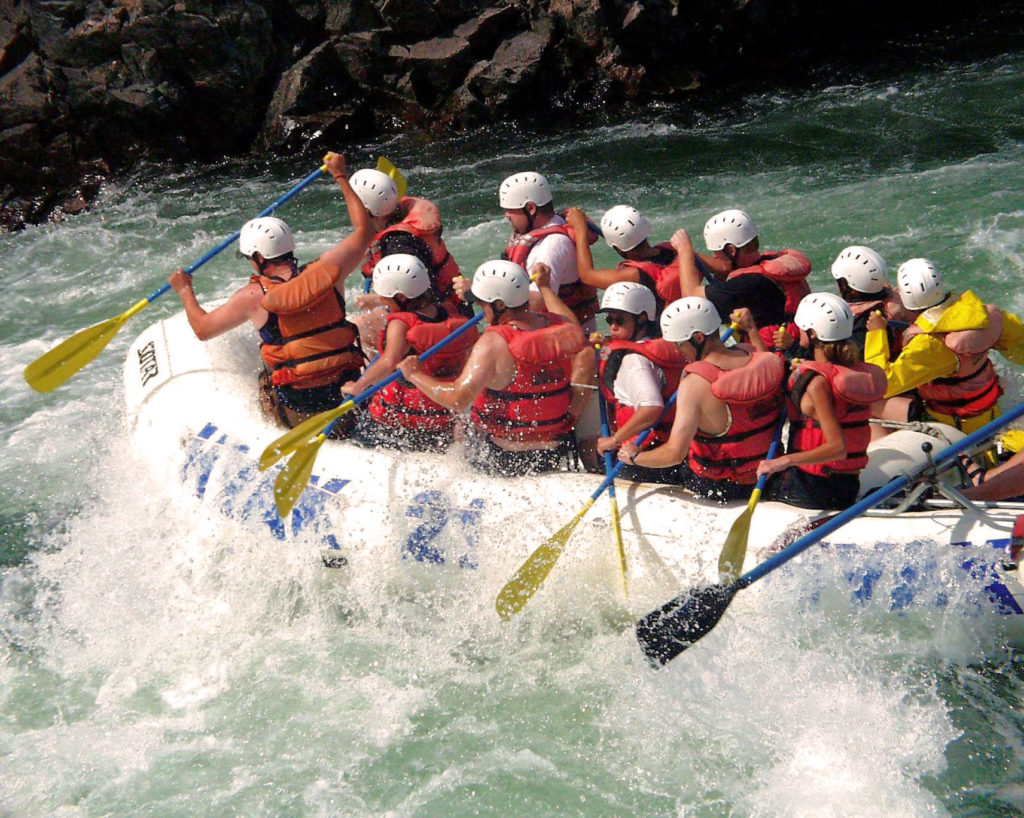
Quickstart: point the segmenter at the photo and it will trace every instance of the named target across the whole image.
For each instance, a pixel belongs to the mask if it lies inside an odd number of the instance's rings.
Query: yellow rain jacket
[[[905,393],[937,379],[948,378],[956,374],[960,366],[960,358],[946,343],[947,333],[987,329],[990,321],[988,308],[971,290],[959,295],[952,295],[944,302],[921,313],[915,321],[916,333],[912,334],[897,359],[890,362],[888,336],[884,330],[869,331],[866,336],[864,357],[866,362],[879,366],[885,372],[888,384],[885,398]],[[1024,365],[1024,323],[1012,313],[1002,311],[1002,329],[992,347],[1013,362]],[[959,424],[967,432],[984,424],[999,412],[979,416],[977,423]],[[952,422],[952,418],[940,417],[930,412],[937,421]]]

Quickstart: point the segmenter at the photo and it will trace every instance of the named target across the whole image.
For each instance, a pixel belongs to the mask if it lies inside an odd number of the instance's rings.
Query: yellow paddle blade
[[[377,169],[378,170],[388,175],[396,184],[399,200],[405,195],[407,188],[407,181],[405,177],[397,167],[386,158],[382,156],[378,158]]]
[[[282,458],[295,451],[315,438],[323,432],[330,423],[350,411],[355,405],[352,400],[348,400],[334,409],[319,413],[294,427],[270,444],[262,453],[259,460],[259,469],[263,471],[276,463]]]
[[[125,322],[149,302],[143,300],[124,313],[83,330],[68,338],[27,366],[24,372],[25,379],[32,388],[41,393],[51,392],[66,381],[101,352]]]
[[[496,600],[495,606],[500,618],[505,619],[520,611],[539,588],[556,563],[575,528],[594,502],[590,498],[577,515],[531,554],[502,589]]]
[[[619,511],[617,501],[614,495],[609,495],[612,517],[613,529],[618,555],[620,571],[622,578],[624,593],[628,600],[627,564],[626,561],[625,549],[622,536]]]
[[[315,439],[298,449],[279,474],[275,480],[274,491],[276,509],[282,518],[287,517],[308,483],[317,454],[326,437],[321,434]]]
[[[746,554],[752,517],[755,507],[761,495],[761,491],[755,488],[746,508],[732,525],[720,555],[718,566],[720,580],[721,584],[729,584],[738,579],[742,572],[742,567]]]

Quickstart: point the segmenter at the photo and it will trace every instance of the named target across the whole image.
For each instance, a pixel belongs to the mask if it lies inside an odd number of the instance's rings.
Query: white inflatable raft
[[[453,570],[472,569],[482,595],[492,598],[527,556],[573,518],[601,482],[599,474],[557,473],[515,480],[488,478],[470,468],[456,450],[444,455],[411,455],[328,440],[321,448],[308,487],[287,520],[275,512],[272,485],[278,466],[263,474],[257,468],[258,454],[284,431],[263,417],[256,400],[256,376],[261,364],[254,335],[241,329],[206,344],[195,339],[182,312],[147,328],[131,346],[123,369],[128,416],[136,451],[181,498],[246,527],[253,536],[270,542],[296,540],[330,564],[355,570],[363,557],[368,565],[431,563]],[[1024,614],[1024,592],[1016,568],[1006,563],[1006,549],[1019,506],[1000,504],[970,509],[942,496],[918,511],[869,513],[846,525],[821,545],[851,562],[850,598],[900,608],[943,597],[939,586],[950,568],[975,584],[980,606],[1000,614]],[[674,487],[618,481],[617,488],[628,571],[630,612],[642,613],[688,585],[716,580],[718,554],[743,504],[724,507],[703,502]],[[558,575],[572,572],[576,604],[601,595],[623,596],[607,501],[601,497],[580,524],[538,598],[567,592]],[[745,571],[788,542],[816,516],[813,512],[764,501],[755,510]],[[876,446],[863,479],[866,491],[922,460],[921,441],[931,441],[939,452],[947,443],[919,431],[898,431]],[[871,555],[906,548],[911,569],[881,567]]]

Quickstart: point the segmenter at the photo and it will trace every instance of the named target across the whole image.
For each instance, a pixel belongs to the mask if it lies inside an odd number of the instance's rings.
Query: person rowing
[[[607,244],[623,259],[614,269],[595,269],[587,233],[588,218],[580,208],[574,207],[567,210],[565,218],[575,233],[576,256],[580,279],[586,284],[604,290],[619,282],[629,282],[643,285],[654,294],[657,307],[656,321],[667,304],[682,297],[675,248],[668,242],[650,245],[651,224],[642,213],[630,205],[616,205],[605,212],[599,225]],[[696,263],[701,266],[705,262],[698,258]]]
[[[454,381],[443,381],[427,373],[422,363],[412,355],[398,364],[402,374],[431,400],[456,412],[472,408],[470,432],[467,439],[469,463],[485,473],[501,476],[516,476],[560,469],[573,447],[570,373],[574,357],[585,348],[585,335],[577,322],[551,312],[533,312],[530,308],[530,279],[520,265],[504,260],[491,260],[479,266],[472,277],[471,296],[481,304],[488,327],[473,348],[468,360]],[[541,264],[537,284],[546,304],[557,305],[558,300],[548,281],[549,270]]]
[[[344,156],[330,151],[325,158],[325,167],[341,189],[354,231],[312,263],[300,267],[294,255],[295,243],[292,231],[284,221],[270,216],[248,221],[240,230],[238,253],[248,261],[253,273],[248,283],[213,310],[205,310],[194,295],[192,278],[180,269],[169,277],[169,282],[182,301],[189,324],[199,340],[210,340],[249,321],[259,333],[264,369],[260,376],[260,400],[262,408],[274,421],[289,428],[318,413],[332,409],[340,403],[340,385],[358,376],[365,360],[355,326],[347,320],[343,284],[350,273],[358,267],[372,236],[368,212],[348,181]],[[350,429],[347,423],[337,425],[334,434],[341,437]]]
[[[745,344],[727,348],[721,340],[719,312],[710,300],[690,295],[670,304],[664,311],[660,320],[663,339],[675,344],[693,362],[687,365],[677,393],[676,415],[666,443],[642,452],[633,442],[625,442],[619,450],[619,459],[627,464],[647,468],[666,468],[684,463],[681,484],[696,495],[724,502],[747,499],[756,480],[757,465],[768,453],[782,409],[785,368],[780,358],[772,353],[755,351]]]
[[[812,293],[800,301],[794,320],[801,334],[801,344],[812,351],[813,359],[798,364],[789,376],[787,405],[790,431],[786,454],[757,464],[757,476],[770,475],[765,487],[764,497],[807,508],[840,510],[854,504],[859,494],[859,473],[867,463],[867,448],[871,435],[869,426],[870,406],[885,393],[886,381],[884,373],[879,367],[862,362],[859,351],[853,340],[854,316],[848,304],[838,295],[831,293]]]
[[[409,354],[420,355],[467,323],[467,319],[457,314],[450,303],[438,305],[427,266],[414,255],[398,253],[385,256],[378,261],[373,270],[373,290],[389,309],[386,326],[379,343],[380,354],[357,379],[343,385],[340,392],[347,397],[356,396],[393,373],[401,360]],[[381,445],[413,451],[443,450],[452,444],[455,415],[450,409],[431,400],[409,382],[399,379],[387,385],[374,395],[365,412],[361,413],[352,437],[355,442],[370,446]],[[424,373],[442,382],[451,382],[462,369],[478,336],[474,329],[461,335],[422,363]]]
[[[888,320],[879,310],[872,312],[866,324],[865,360],[882,368],[886,375],[888,385],[884,399],[873,408],[874,417],[899,422],[928,420],[949,424],[970,434],[1000,414],[998,403],[1003,387],[988,354],[993,348],[1015,363],[1024,364],[1024,325],[1016,315],[984,303],[970,290],[957,294],[946,289],[941,272],[927,258],[915,258],[901,264],[897,273],[897,285],[903,305],[915,318],[905,333],[902,352],[892,361],[887,330]],[[882,425],[873,426],[875,436],[886,434]]]
[[[666,403],[677,388],[685,365],[690,361],[678,345],[660,338],[660,329],[654,320],[657,308],[654,294],[646,286],[628,281],[612,283],[604,292],[600,312],[604,314],[609,326],[610,341],[601,344],[598,384],[609,408],[610,435],[597,440],[597,452],[614,451],[653,425],[653,441],[659,444],[667,441],[676,410],[663,411]],[[640,482],[679,483],[676,468],[654,469],[624,464],[619,477]]]

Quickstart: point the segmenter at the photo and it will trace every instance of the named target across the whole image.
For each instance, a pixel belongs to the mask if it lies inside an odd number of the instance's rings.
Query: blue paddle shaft
[[[736,584],[741,588],[747,587],[787,562],[864,512],[874,507],[904,489],[929,468],[929,464],[923,464],[873,492],[852,506],[832,518],[740,577]],[[1021,404],[945,449],[934,458],[935,467],[940,467],[951,461],[961,453],[989,439],[999,430],[1024,415],[1024,404]]]
[[[603,393],[598,385],[598,395],[601,433],[603,437],[610,437],[610,429],[607,405]],[[607,450],[603,454],[606,476],[610,475],[614,468],[614,463],[611,451]],[[608,489],[610,498],[615,498],[615,487],[613,482]],[[596,349],[595,351],[598,361],[600,365],[600,351]]]
[[[257,218],[263,217],[270,214],[326,172],[321,167],[312,173],[268,207],[258,214]],[[198,260],[183,270],[185,273],[191,276],[196,270],[236,241],[240,235],[240,231],[237,231],[205,254]],[[170,289],[170,283],[165,283],[145,299],[150,304]]]
[[[484,315],[480,312],[464,324],[423,352],[417,357],[421,362],[425,361],[449,343],[473,327],[483,319]],[[401,377],[401,371],[396,369],[395,371],[379,382],[368,388],[351,400],[357,405],[373,397],[377,392]],[[332,421],[324,430],[323,435],[328,436],[340,419],[340,417]]]

